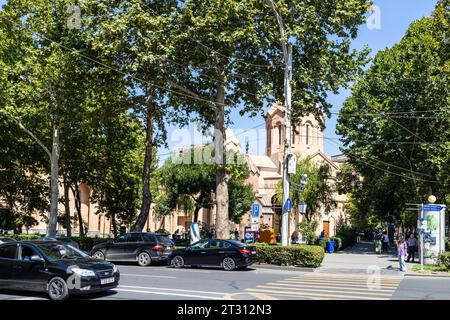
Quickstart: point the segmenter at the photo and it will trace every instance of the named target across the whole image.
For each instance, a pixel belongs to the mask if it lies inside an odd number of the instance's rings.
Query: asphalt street
[[[101,294],[78,297],[72,299],[113,300],[156,300],[160,299],[189,300],[286,300],[290,299],[309,300],[346,299],[352,300],[427,299],[450,299],[450,278],[410,277],[398,272],[394,272],[386,274],[382,273],[378,276],[351,272],[314,272],[275,270],[256,267],[243,271],[236,271],[228,272],[213,268],[192,268],[176,269],[165,266],[140,267],[133,264],[123,264],[117,264],[122,275],[119,287]],[[1,290],[0,295],[0,300],[38,300],[47,299],[46,294],[39,294],[7,291]]]

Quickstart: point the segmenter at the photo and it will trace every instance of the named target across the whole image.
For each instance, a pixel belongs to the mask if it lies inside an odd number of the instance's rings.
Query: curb
[[[284,271],[291,271],[310,272],[314,272],[317,270],[314,268],[303,267],[297,266],[282,266],[266,264],[253,264],[251,267],[251,268],[260,269],[279,270]]]
[[[440,278],[450,278],[450,273],[447,274],[443,273],[420,273],[416,272],[414,273],[407,273],[406,272],[405,277],[423,277]]]

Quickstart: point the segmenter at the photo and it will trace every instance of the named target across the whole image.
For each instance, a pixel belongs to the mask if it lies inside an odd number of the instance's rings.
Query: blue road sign
[[[286,201],[285,206],[288,211],[291,211],[292,207],[292,201],[289,197]]]
[[[424,206],[423,204],[423,210],[426,211],[438,211],[440,212],[444,207],[440,205],[425,204]]]
[[[252,217],[259,217],[260,209],[260,205],[258,204],[253,204],[252,209]]]

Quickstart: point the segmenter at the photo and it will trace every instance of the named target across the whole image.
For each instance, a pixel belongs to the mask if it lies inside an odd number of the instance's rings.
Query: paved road
[[[218,269],[198,269],[186,268],[181,270],[160,266],[144,268],[129,264],[122,264],[118,266],[122,276],[120,286],[103,294],[81,297],[75,299],[91,299],[100,300],[111,299],[156,300],[160,299],[191,300],[217,300],[228,299],[233,300],[278,299],[283,300],[294,299],[305,300],[347,299],[354,300],[365,299],[376,300],[399,299],[450,299],[450,278],[440,279],[405,277],[401,273],[391,274],[380,274],[380,277],[365,274],[286,271],[257,268],[251,268],[247,271],[226,272]],[[15,292],[0,291],[0,299],[25,300],[46,299],[46,295]]]

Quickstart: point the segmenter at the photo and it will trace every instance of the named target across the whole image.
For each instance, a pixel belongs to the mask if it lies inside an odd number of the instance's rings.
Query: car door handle
[[[201,254],[206,254],[208,252],[201,252]]]
[[[220,251],[217,253],[225,253],[225,251]]]

